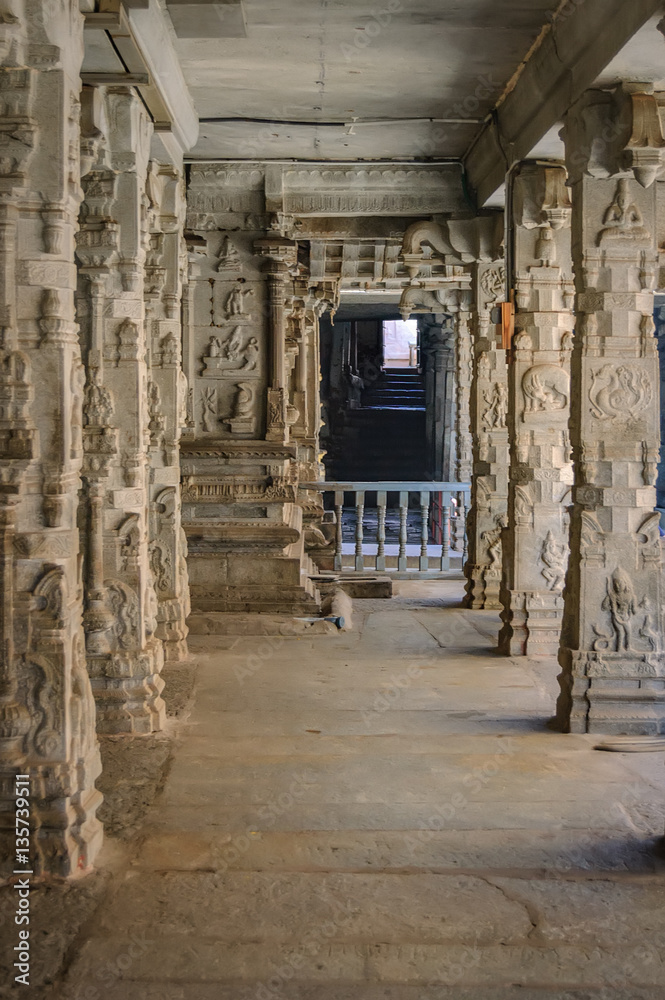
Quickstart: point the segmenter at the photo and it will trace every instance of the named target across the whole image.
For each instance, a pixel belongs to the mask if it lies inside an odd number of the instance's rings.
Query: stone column
[[[657,505],[660,510],[665,510],[665,376],[665,305],[655,309],[656,332],[660,371],[660,429],[661,441],[659,466],[656,486],[657,492]],[[663,274],[661,268],[659,286],[663,288]]]
[[[456,422],[456,481],[464,483],[470,482],[473,462],[470,407],[472,375],[471,315],[468,308],[460,308],[455,317],[456,340],[455,344]]]
[[[310,577],[314,569],[306,554],[299,486],[301,462],[317,439],[303,423],[306,409],[303,386],[318,378],[318,368],[298,360],[306,314],[304,289],[293,282],[297,267],[297,244],[276,232],[258,229],[266,214],[266,174],[263,169],[192,166],[188,196],[188,230],[194,234],[202,252],[192,264],[187,305],[188,368],[194,393],[193,426],[181,445],[181,470],[183,477],[183,520],[188,542],[188,563],[193,612],[189,621],[190,629],[224,630],[229,618],[222,613],[252,611],[304,614],[317,610],[321,599]]]
[[[561,727],[570,731],[644,734],[665,732],[665,660],[663,653],[662,567],[658,513],[654,511],[659,438],[659,369],[653,321],[654,289],[657,261],[655,175],[662,162],[663,139],[656,96],[629,88],[613,93],[590,91],[567,113],[564,132],[573,206],[572,245],[575,275],[577,325],[572,360],[572,439],[575,474],[571,520],[571,555],[566,587],[564,624],[559,660],[561,667],[558,718]]]
[[[162,727],[164,716],[161,641],[156,637],[158,604],[148,543],[149,522],[150,452],[166,446],[166,420],[158,384],[148,379],[144,294],[161,285],[161,246],[151,237],[148,214],[152,201],[146,190],[151,125],[139,96],[130,88],[119,87],[85,93],[84,144],[88,169],[84,178],[85,199],[77,245],[79,272],[78,319],[87,372],[84,413],[86,450],[85,474],[91,503],[104,479],[102,515],[91,506],[85,547],[89,580],[96,580],[86,608],[88,667],[96,700],[98,732],[152,732]],[[159,341],[160,365],[180,362],[175,333]],[[172,503],[165,503],[166,517],[173,517]]]
[[[18,869],[69,876],[88,869],[101,842],[101,826],[94,815],[102,798],[93,785],[100,769],[91,686],[86,670],[82,624],[82,588],[76,521],[82,457],[81,414],[82,399],[81,358],[74,319],[74,237],[81,198],[79,154],[80,69],[83,55],[83,18],[75,5],[54,1],[45,19],[42,3],[14,0],[0,23],[0,88],[3,93],[0,140],[0,281],[2,285],[0,328],[0,561],[2,565],[0,695],[1,856],[9,861],[5,873]],[[30,775],[31,843],[17,853],[14,782],[17,773]]]
[[[187,657],[187,627],[185,621],[189,611],[189,594],[186,562],[187,546],[181,523],[179,444],[182,431],[187,421],[187,380],[181,368],[181,309],[182,281],[187,267],[183,244],[185,209],[184,181],[181,172],[173,166],[151,161],[147,182],[149,242],[145,270],[145,320],[147,341],[151,344],[148,394],[150,481],[149,555],[158,603],[156,636],[163,642],[165,660],[178,661]]]
[[[453,434],[455,397],[454,388],[455,366],[455,333],[449,317],[441,313],[422,317],[420,337],[421,356],[424,373],[426,407],[427,475],[433,481],[452,481],[454,474],[454,438]]]
[[[472,326],[473,342],[473,377],[471,389],[471,417],[473,452],[473,470],[470,507],[467,524],[468,538],[468,560],[464,568],[467,579],[464,606],[471,608],[500,608],[499,595],[502,571],[502,530],[507,523],[508,473],[509,465],[507,419],[508,398],[506,353],[501,344],[501,328],[491,323],[491,308],[505,297],[505,269],[501,266],[480,263],[474,266]]]
[[[573,291],[570,249],[570,205],[563,166],[544,167],[523,163],[514,180],[512,232],[513,285],[515,290],[515,331],[509,365],[509,400],[510,470],[508,526],[504,534],[504,577],[501,594],[503,627],[499,637],[499,650],[508,655],[557,654],[563,608],[562,594],[568,555],[568,514],[572,473],[568,424],[570,412],[570,358],[573,336]]]

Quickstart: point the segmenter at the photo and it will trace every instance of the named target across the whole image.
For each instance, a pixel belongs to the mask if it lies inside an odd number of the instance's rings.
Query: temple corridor
[[[546,1000],[637,1000],[658,996],[663,983],[662,936],[665,925],[665,872],[652,848],[664,825],[661,753],[607,754],[593,749],[598,737],[554,733],[546,727],[558,692],[556,658],[512,658],[496,655],[497,613],[460,609],[461,581],[398,583],[394,599],[354,602],[353,629],[335,634],[261,637],[195,636],[190,644],[196,679],[190,705],[166,726],[174,746],[162,790],[130,837],[114,836],[111,822],[95,874],[76,883],[33,888],[33,910],[37,923],[57,908],[83,922],[65,930],[50,923],[46,941],[57,939],[67,969],[63,982],[55,972],[55,947],[39,947],[51,957],[54,986],[39,995],[74,1000],[311,1000]],[[136,736],[126,758],[140,784],[139,757],[164,736]]]

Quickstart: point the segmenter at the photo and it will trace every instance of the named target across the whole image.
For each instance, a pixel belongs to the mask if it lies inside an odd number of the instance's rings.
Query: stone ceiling
[[[328,0],[243,0],[245,37],[197,38],[174,37],[175,45],[202,127],[192,158],[392,159],[432,157],[461,158],[560,0]],[[186,6],[189,28],[196,33],[195,19],[204,6]]]

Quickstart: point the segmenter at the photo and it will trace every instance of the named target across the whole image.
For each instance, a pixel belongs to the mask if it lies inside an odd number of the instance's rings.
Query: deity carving
[[[604,227],[600,232],[598,238],[598,245],[619,241],[641,244],[650,243],[650,232],[645,228],[642,214],[638,206],[630,200],[629,178],[619,178],[614,200],[605,213],[603,220]]]
[[[483,351],[479,357],[478,362],[478,379],[485,380],[489,379],[491,369],[489,357],[486,351]]]
[[[490,579],[500,579],[502,572],[502,531],[507,525],[507,516],[503,513],[495,516],[495,527],[481,533],[481,539],[486,543],[490,561],[484,572],[484,577],[486,581]]]
[[[602,610],[609,613],[613,634],[604,632],[596,626],[591,626],[596,637],[593,643],[593,651],[608,651],[613,644],[615,652],[636,652],[635,643],[643,643],[647,651],[657,650],[659,642],[657,633],[654,627],[652,607],[646,596],[638,603],[634,588],[629,576],[622,568],[617,567],[611,577],[606,580],[606,595],[601,606]]]
[[[567,373],[561,368],[547,363],[530,367],[524,374],[522,380],[522,388],[525,404],[525,413],[531,414],[535,413],[559,411],[565,410],[568,404],[569,380]]]
[[[241,271],[241,264],[240,255],[229,237],[225,236],[223,240],[218,260],[217,272],[228,271]]]
[[[553,533],[549,529],[542,546],[540,556],[543,566],[541,573],[551,591],[558,591],[563,589],[567,562],[567,550],[565,545],[557,543]]]
[[[487,391],[483,394],[487,407],[484,412],[482,418],[485,425],[490,429],[498,429],[505,428],[508,410],[508,395],[507,386],[503,383],[496,382],[491,392]]]
[[[85,390],[85,400],[83,410],[84,424],[91,426],[109,426],[114,413],[114,405],[110,391],[100,384],[100,369],[92,366],[89,370],[88,380]]]
[[[591,374],[591,386],[589,390],[589,397],[592,415],[598,419],[619,422],[637,418],[637,414],[646,408],[652,402],[652,387],[648,374],[636,365],[624,364],[616,368],[608,364]]]

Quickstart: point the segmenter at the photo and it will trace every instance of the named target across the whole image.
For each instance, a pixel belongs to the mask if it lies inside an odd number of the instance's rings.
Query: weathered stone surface
[[[83,461],[82,426],[83,383],[81,357],[74,319],[73,273],[74,237],[81,200],[79,149],[80,109],[80,72],[83,56],[83,16],[70,4],[54,2],[45,24],[41,3],[28,0],[3,18],[0,52],[0,147],[0,327],[0,520],[2,573],[0,587],[0,748],[2,873],[19,867],[66,876],[90,868],[101,842],[101,826],[94,816],[102,798],[94,787],[101,766],[95,734],[95,712],[83,649],[81,572],[76,535],[79,477]],[[15,833],[16,774],[30,775],[30,862],[20,864]]]
[[[501,328],[492,323],[489,311],[505,298],[505,267],[480,262],[474,269],[472,324],[473,342],[473,368],[470,411],[472,432],[473,466],[471,504],[467,521],[468,558],[464,571],[467,578],[465,606],[471,608],[498,608],[502,568],[502,530],[507,523],[508,481],[508,397],[506,356],[501,337]]]
[[[663,656],[662,565],[658,513],[654,512],[660,417],[658,406],[659,370],[653,318],[653,292],[656,276],[656,190],[652,173],[626,169],[625,153],[610,141],[575,152],[582,135],[597,136],[599,128],[617,139],[617,101],[634,97],[591,90],[568,114],[565,133],[573,206],[573,259],[575,268],[577,325],[572,360],[572,399],[571,427],[575,472],[571,517],[571,555],[560,656],[562,671],[558,713],[560,725],[576,732],[659,733],[665,730],[665,664]],[[601,155],[607,169],[598,171],[597,155]],[[635,118],[635,128],[647,120]]]
[[[511,279],[515,287],[515,328],[509,368],[508,417],[510,440],[510,487],[507,528],[503,534],[504,572],[501,597],[504,608],[498,648],[507,655],[552,655],[558,651],[563,607],[562,595],[568,556],[568,511],[572,479],[569,429],[570,405],[570,358],[573,341],[573,290],[570,245],[570,205],[564,167],[526,164],[515,173],[512,228],[514,236],[513,272]]]

